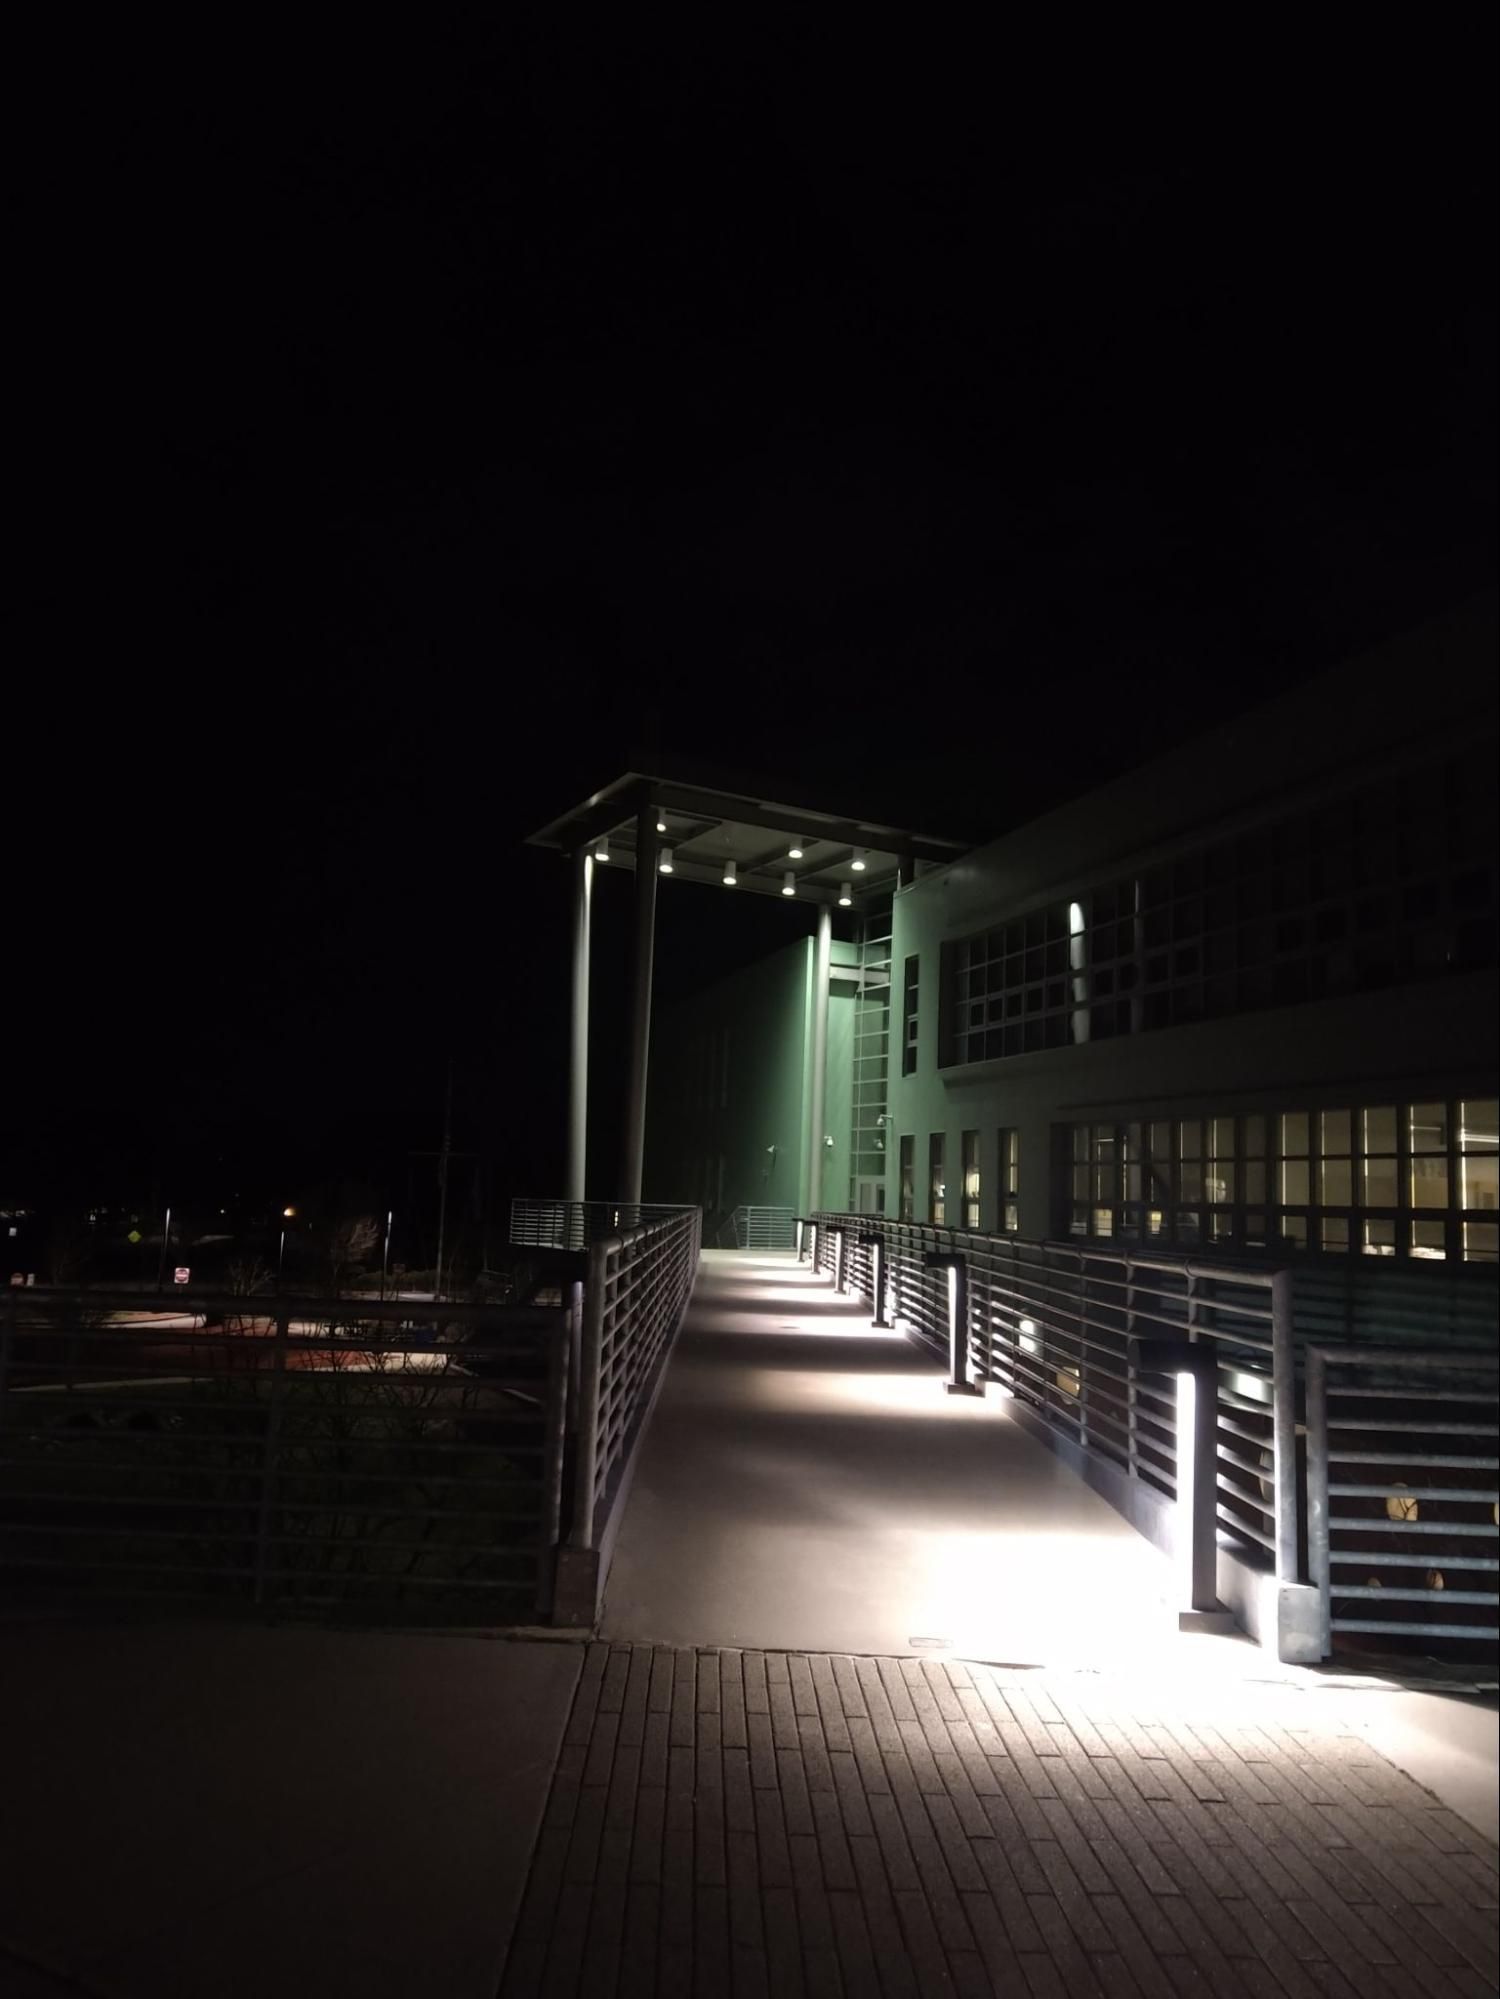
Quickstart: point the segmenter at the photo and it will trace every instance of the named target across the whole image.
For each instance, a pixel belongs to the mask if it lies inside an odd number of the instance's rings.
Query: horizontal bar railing
[[[719,1233],[720,1243],[727,1237],[735,1248],[770,1251],[791,1249],[795,1242],[796,1213],[793,1208],[743,1204],[731,1211]]]
[[[511,1204],[509,1238],[511,1245],[576,1251],[586,1249],[593,1243],[648,1222],[685,1212],[680,1205],[640,1202],[543,1200],[515,1197]]]
[[[873,1300],[873,1237],[884,1245],[885,1313],[943,1359],[949,1358],[951,1293],[946,1272],[928,1259],[961,1256],[965,1263],[963,1349],[968,1377],[1001,1387],[1059,1435],[1172,1500],[1177,1494],[1176,1405],[1172,1387],[1161,1376],[1138,1374],[1129,1361],[1131,1339],[1168,1336],[1213,1343],[1218,1361],[1218,1530],[1231,1542],[1263,1551],[1284,1581],[1299,1579],[1294,1369],[1286,1369],[1279,1399],[1273,1362],[1278,1343],[1290,1353],[1289,1296],[1284,1273],[1083,1244],[1025,1241],[937,1224],[901,1223],[867,1215],[823,1213],[815,1216],[818,1268],[834,1272],[843,1235],[845,1287]]]
[[[1500,1428],[1497,1418],[1496,1354],[1456,1353],[1447,1348],[1407,1349],[1312,1345],[1306,1351],[1309,1568],[1320,1595],[1325,1649],[1338,1633],[1387,1638],[1418,1638],[1492,1652],[1500,1638]]]
[[[407,1610],[512,1622],[557,1614],[558,1559],[571,1538],[591,1549],[607,1527],[693,1286],[702,1228],[698,1209],[522,1203],[521,1230],[530,1246],[569,1251],[556,1306],[186,1292],[155,1300],[134,1292],[13,1288],[0,1306],[0,1578],[70,1591],[228,1598],[279,1611]],[[605,1218],[641,1211],[645,1221],[607,1233]]]
[[[442,1303],[185,1294],[171,1319],[143,1309],[140,1293],[23,1290],[7,1298],[0,1321],[0,1571],[14,1583],[236,1599],[270,1608],[323,1610],[479,1600],[509,1616],[534,1616],[547,1597],[550,1549],[561,1530],[563,1428],[569,1343],[566,1311]]]

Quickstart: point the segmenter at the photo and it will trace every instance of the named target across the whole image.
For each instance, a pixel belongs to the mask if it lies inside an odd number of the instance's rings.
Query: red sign
[[[185,1285],[190,1281],[190,1266],[176,1266],[174,1270],[174,1284]]]

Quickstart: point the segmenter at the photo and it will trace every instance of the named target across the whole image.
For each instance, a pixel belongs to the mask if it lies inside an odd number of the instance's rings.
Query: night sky
[[[491,1162],[496,1187],[552,1191],[561,1177],[565,865],[518,843],[649,743],[760,774],[767,792],[840,799],[939,831],[995,833],[1494,580],[1494,28],[1475,17],[1384,48],[1055,50],[819,46],[758,31],[735,45],[644,44],[622,24],[587,43],[499,25],[387,40],[373,13],[337,43],[183,45],[88,87],[54,50],[13,81],[11,313],[25,356],[11,371],[6,607],[7,961],[0,1192],[28,1197],[353,1174],[400,1189],[409,1150],[436,1144],[448,1057],[457,1071],[457,1142]],[[663,897],[662,984],[670,990],[796,933],[806,913],[688,891]],[[619,969],[627,891],[604,884],[601,957]]]

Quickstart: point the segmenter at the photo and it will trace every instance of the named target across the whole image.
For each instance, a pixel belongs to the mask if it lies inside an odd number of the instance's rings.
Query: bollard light
[[[845,1289],[846,1257],[846,1231],[839,1227],[835,1232],[835,1291],[842,1295]]]
[[[1179,1629],[1220,1632],[1234,1630],[1234,1618],[1219,1602],[1217,1591],[1217,1348],[1213,1342],[1163,1339],[1131,1339],[1128,1360],[1134,1372],[1170,1375],[1175,1382],[1177,1523],[1176,1548],[1179,1578]]]
[[[873,1269],[872,1282],[874,1315],[871,1324],[878,1329],[890,1329],[891,1322],[885,1316],[886,1291],[885,1278],[885,1238],[876,1232],[860,1236],[859,1244],[871,1252]]]
[[[973,1381],[969,1375],[967,1337],[968,1314],[967,1303],[967,1258],[961,1253],[928,1252],[923,1260],[926,1267],[946,1270],[948,1295],[947,1307],[950,1359],[950,1377],[945,1386],[946,1393],[980,1397],[984,1394],[983,1384]]]

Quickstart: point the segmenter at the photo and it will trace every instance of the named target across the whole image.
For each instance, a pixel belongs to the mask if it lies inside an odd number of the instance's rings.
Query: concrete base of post
[[[1323,1608],[1320,1590],[1309,1584],[1280,1583],[1275,1585],[1276,1613],[1275,1643],[1279,1662],[1289,1664],[1319,1664],[1325,1656],[1323,1637]]]
[[[551,1618],[552,1625],[567,1628],[590,1628],[597,1622],[601,1582],[601,1557],[598,1549],[576,1549],[565,1546],[557,1551]]]
[[[1239,1628],[1233,1613],[1226,1608],[1220,1607],[1211,1610],[1181,1609],[1178,1613],[1178,1628],[1180,1632],[1216,1635],[1230,1635]]]
[[[961,1395],[982,1398],[984,1394],[984,1384],[977,1382],[959,1382],[949,1381],[944,1384],[945,1393],[951,1395]]]

